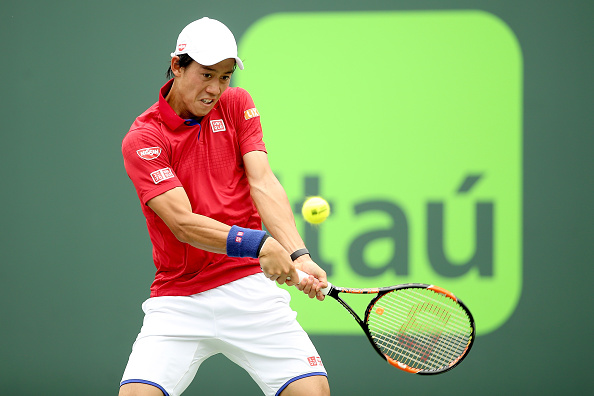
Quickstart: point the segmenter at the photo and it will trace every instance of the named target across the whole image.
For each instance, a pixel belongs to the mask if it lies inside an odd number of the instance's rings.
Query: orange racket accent
[[[444,295],[457,302],[458,301],[455,295],[447,290],[440,287],[434,285],[430,285],[427,289],[431,290]]]
[[[387,356],[386,357],[387,361],[392,365],[406,372],[415,374],[422,370],[410,367],[405,364],[396,361]]]
[[[380,289],[378,288],[341,288],[342,291],[347,293],[356,294],[375,294],[379,293]]]
[[[379,307],[376,309],[376,313],[379,315],[382,315],[384,312],[384,308]]]

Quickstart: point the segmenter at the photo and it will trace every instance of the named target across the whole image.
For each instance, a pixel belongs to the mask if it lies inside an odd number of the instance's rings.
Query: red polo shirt
[[[243,155],[251,151],[265,151],[259,115],[248,92],[240,88],[228,88],[211,111],[197,125],[191,125],[175,113],[165,99],[172,85],[173,79],[161,88],[158,101],[136,119],[123,141],[122,150],[126,170],[135,187],[139,197],[153,247],[153,258],[157,271],[151,289],[151,297],[170,295],[189,295],[205,291],[261,271],[258,259],[229,257],[195,248],[178,240],[164,223],[146,204],[151,199],[175,187],[183,186],[188,196],[194,213],[210,217],[226,224],[261,230],[261,221],[250,195],[250,190],[243,162]]]

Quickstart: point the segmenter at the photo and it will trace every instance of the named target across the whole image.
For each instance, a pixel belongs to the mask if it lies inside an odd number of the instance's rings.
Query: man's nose
[[[206,88],[206,91],[211,94],[217,95],[220,94],[221,90],[220,85],[218,81],[211,81]]]

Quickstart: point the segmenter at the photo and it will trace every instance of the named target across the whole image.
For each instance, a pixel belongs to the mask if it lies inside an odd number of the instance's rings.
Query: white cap
[[[175,52],[171,53],[171,57],[183,54],[187,54],[198,63],[205,66],[210,66],[229,58],[234,58],[240,70],[244,70],[243,63],[237,55],[237,45],[234,37],[231,31],[222,23],[216,20],[204,17],[187,25],[181,32],[178,37]]]

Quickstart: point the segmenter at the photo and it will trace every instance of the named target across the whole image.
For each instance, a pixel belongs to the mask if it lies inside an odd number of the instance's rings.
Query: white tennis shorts
[[[145,316],[143,325],[133,347],[121,384],[136,382],[145,383],[158,387],[168,396],[178,396],[189,386],[202,362],[211,356],[221,353],[246,370],[266,395],[278,395],[291,382],[308,376],[327,375],[319,355],[306,333],[296,321],[296,314],[289,306],[290,294],[259,273],[213,289],[190,296],[169,296],[148,298],[142,305]]]

